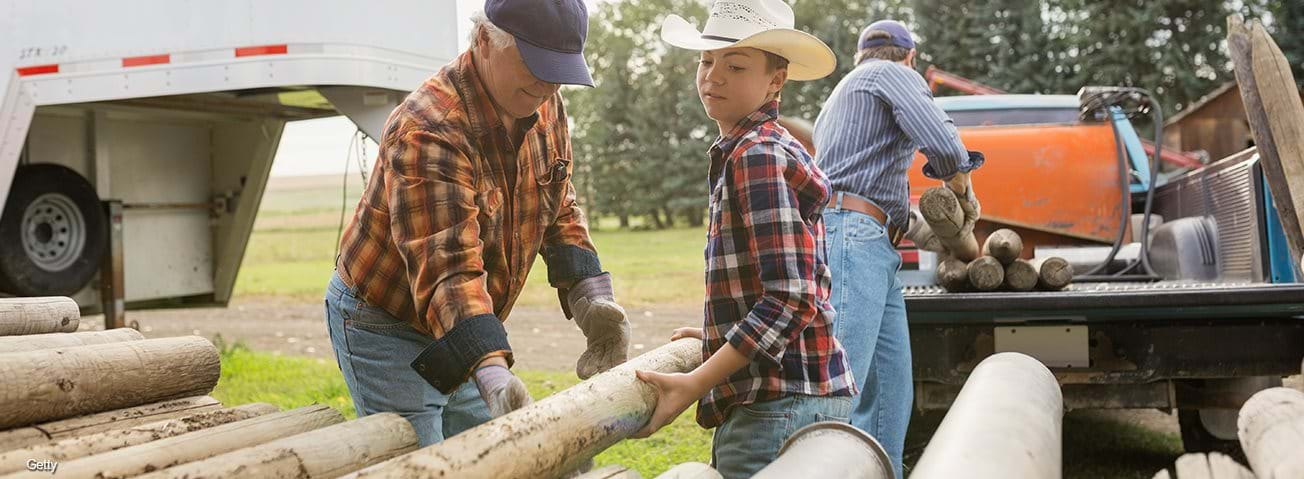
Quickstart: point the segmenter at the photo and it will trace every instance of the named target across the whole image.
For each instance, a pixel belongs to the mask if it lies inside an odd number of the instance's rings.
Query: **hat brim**
[[[702,33],[681,16],[671,14],[663,20],[661,31],[662,40],[676,47],[698,51],[747,47],[760,49],[783,57],[789,61],[788,72],[788,79],[795,81],[807,81],[820,79],[832,73],[836,67],[836,57],[831,49],[823,42],[813,35],[795,29],[779,28],[767,30],[740,39],[736,42],[702,38]]]
[[[516,45],[526,66],[536,78],[547,83],[577,85],[593,87],[594,83],[582,53],[563,53],[535,46],[517,37]]]

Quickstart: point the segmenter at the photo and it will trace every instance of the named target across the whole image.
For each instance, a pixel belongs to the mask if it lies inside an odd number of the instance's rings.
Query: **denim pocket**
[[[854,214],[852,215],[847,215],[843,224],[845,238],[852,241],[872,241],[885,237],[887,232],[885,227],[875,219],[862,214]]]
[[[360,300],[351,298],[350,307],[343,308],[344,318],[344,323],[346,327],[379,331],[399,329],[408,326],[406,322],[391,315],[382,309],[367,304]]]

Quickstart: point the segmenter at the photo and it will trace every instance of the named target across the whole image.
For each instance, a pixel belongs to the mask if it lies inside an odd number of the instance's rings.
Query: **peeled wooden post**
[[[226,478],[233,479],[250,477],[263,478],[297,478],[302,479],[333,478],[417,449],[418,439],[410,423],[395,413],[380,413],[262,444],[237,450],[202,460],[173,467],[138,477],[140,479],[209,479]]]
[[[994,291],[1004,284],[1005,277],[1005,268],[999,261],[989,256],[983,256],[971,262],[967,267],[968,278],[970,286],[979,291]]]
[[[608,465],[576,476],[570,479],[642,479],[642,476],[635,470],[619,465]]]
[[[8,451],[0,454],[0,475],[23,470],[27,460],[49,460],[61,463],[96,454],[128,447],[276,412],[278,407],[264,403],[254,403],[232,408],[205,412],[182,418],[170,419],[128,428],[69,438],[60,441]]]
[[[74,332],[79,326],[80,310],[75,301],[66,297],[34,297],[30,298],[0,298],[0,336],[41,334],[59,332]]]
[[[654,479],[722,479],[722,475],[716,470],[709,465],[698,462],[689,462],[679,464],[659,475]]]
[[[1257,477],[1261,479],[1283,479],[1304,477],[1304,428],[1304,392],[1289,388],[1277,387],[1255,393],[1242,407],[1238,417],[1238,435],[1247,459]]]
[[[138,330],[127,328],[120,328],[104,331],[89,331],[66,333],[52,333],[18,336],[0,336],[0,354],[12,353],[64,347],[70,347],[143,340],[143,336]]]
[[[1155,474],[1154,479],[1255,479],[1255,475],[1230,457],[1220,453],[1194,453],[1184,454],[1176,460],[1173,468],[1174,474],[1170,475],[1167,469],[1162,470]]]
[[[187,417],[202,413],[221,409],[222,405],[214,398],[207,396],[196,396],[133,407],[51,422],[0,432],[0,451],[4,451],[48,443],[72,437],[94,434],[106,431],[121,429],[168,419]]]
[[[689,372],[702,362],[702,341],[695,339],[680,339],[637,357],[615,368],[535,403],[464,432],[445,441],[366,469],[351,477],[377,478],[438,477],[493,477],[498,479],[558,477],[573,470],[603,450],[637,432],[647,421],[655,405],[656,395],[654,388],[636,378],[633,371],[640,370],[668,373]]]
[[[957,259],[951,258],[945,260],[938,264],[936,272],[937,283],[949,292],[958,292],[966,290],[969,286],[968,271],[968,265]]]
[[[219,352],[209,341],[201,337],[191,336],[40,350],[21,353],[0,354],[0,412],[0,429],[150,403],[166,399],[209,393],[217,383],[220,373]]]
[[[113,479],[130,477],[210,457],[343,422],[343,416],[337,411],[325,405],[314,405],[288,411],[265,415],[194,432],[78,459],[59,465],[58,474],[59,479]],[[28,478],[33,479],[48,478],[50,473],[23,472],[9,476],[4,479]]]
[[[964,235],[959,234],[964,226],[964,213],[957,198],[949,189],[942,187],[935,187],[926,191],[920,198],[920,211],[936,237],[944,244],[953,257],[965,261],[971,261],[979,257],[979,246],[971,231]]]
[[[1059,257],[1045,257],[1041,258],[1036,258],[1030,262],[1037,269],[1039,276],[1037,287],[1042,290],[1053,291],[1057,291],[1062,289],[1071,283],[1074,273],[1071,264],[1063,258]]]
[[[826,421],[802,427],[786,440],[776,459],[755,475],[752,479],[784,479],[810,476],[810,471],[819,471],[819,476],[855,479],[891,479],[895,476],[892,464],[885,450],[872,436],[846,423],[831,421]]]
[[[1015,231],[1003,228],[995,231],[985,240],[982,246],[981,254],[994,257],[1005,265],[1009,265],[1021,256],[1024,248],[1023,242],[1020,236]]]
[[[1005,267],[1004,277],[1004,286],[1008,289],[1014,291],[1030,291],[1037,285],[1039,278],[1039,272],[1029,261],[1021,259],[1016,259]]]
[[[959,477],[979,479],[990,478],[1015,479],[1023,478],[1058,479],[1063,474],[1061,465],[1063,398],[1055,377],[1040,361],[1020,353],[1006,352],[993,355],[981,361],[968,378],[913,471],[911,479],[955,478]]]

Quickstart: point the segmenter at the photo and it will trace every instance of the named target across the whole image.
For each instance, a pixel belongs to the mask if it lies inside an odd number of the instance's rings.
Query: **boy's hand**
[[[647,438],[660,429],[671,422],[692,404],[706,394],[708,387],[700,384],[697,378],[690,374],[677,373],[667,374],[649,371],[636,371],[637,378],[653,386],[657,391],[657,399],[655,408],[647,424],[631,437],[638,438]],[[696,328],[680,328],[684,329],[698,329]]]
[[[670,338],[672,342],[680,339],[689,338],[693,338],[701,340],[704,339],[704,333],[702,328],[686,327],[682,327],[674,330]]]

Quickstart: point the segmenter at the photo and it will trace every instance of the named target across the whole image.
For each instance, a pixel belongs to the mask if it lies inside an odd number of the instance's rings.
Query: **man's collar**
[[[472,57],[472,53],[469,49],[457,57],[455,69],[455,80],[468,110],[467,111],[473,134],[480,136],[490,133],[502,125],[501,120],[475,65]],[[549,127],[555,114],[552,110],[553,99],[549,99],[532,115],[523,119],[523,125],[527,131],[534,127]]]

